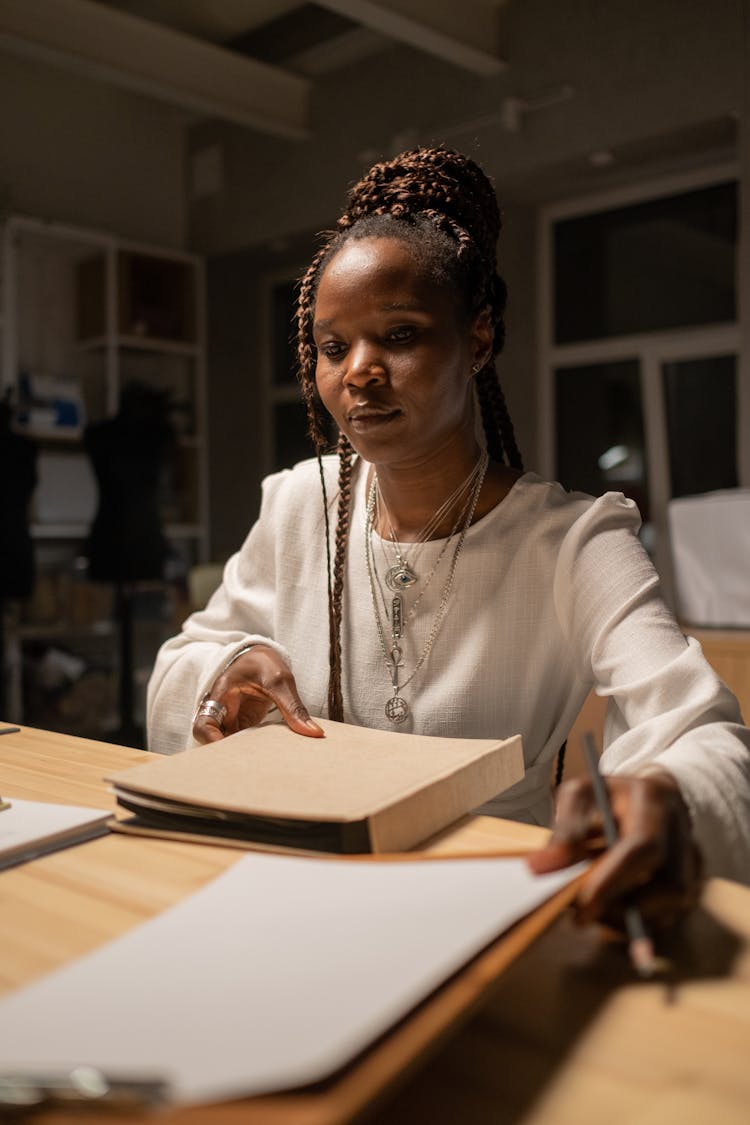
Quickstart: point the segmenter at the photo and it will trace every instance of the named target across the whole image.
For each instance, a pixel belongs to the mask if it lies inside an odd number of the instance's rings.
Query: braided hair
[[[504,316],[507,294],[505,283],[497,274],[496,245],[502,223],[495,191],[485,174],[473,160],[446,147],[420,147],[375,165],[349,192],[347,206],[333,231],[328,233],[300,282],[297,312],[298,375],[308,415],[310,433],[317,450],[323,494],[328,572],[329,632],[329,662],[328,714],[333,720],[343,720],[341,629],[345,562],[350,523],[351,483],[354,450],[343,432],[336,443],[339,460],[337,521],[334,546],[331,552],[329,514],[322,455],[329,445],[327,415],[317,394],[315,380],[316,352],[313,335],[314,307],[319,283],[326,266],[350,239],[388,237],[405,241],[436,282],[448,282],[463,299],[468,316],[487,309],[493,328],[493,350],[474,378],[489,458],[521,471],[523,467],[507,405],[495,370],[495,357],[504,347]]]

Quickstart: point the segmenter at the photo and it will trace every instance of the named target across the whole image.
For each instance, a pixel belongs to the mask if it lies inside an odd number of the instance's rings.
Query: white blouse
[[[685,638],[660,598],[657,576],[636,535],[640,521],[635,504],[616,492],[594,499],[526,473],[500,504],[469,528],[460,552],[444,618],[422,665],[410,679],[433,629],[458,539],[403,546],[410,564],[422,580],[404,594],[406,622],[399,690],[409,707],[408,719],[395,728],[384,712],[393,690],[376,623],[365,554],[366,464],[357,460],[353,476],[353,506],[346,569],[342,636],[344,720],[363,726],[462,737],[500,737],[522,734],[526,772],[524,779],[481,811],[548,824],[552,813],[551,778],[556,755],[591,687],[609,700],[601,769],[608,773],[632,772],[654,762],[670,770],[680,785],[710,872],[750,881],[750,732],[742,724],[736,700],[706,662],[697,640]],[[328,677],[328,618],[325,534],[317,461],[308,461],[266,479],[260,516],[241,548],[227,563],[222,584],[203,611],[193,614],[159,652],[149,688],[149,748],[172,754],[190,745],[193,710],[230,657],[248,642],[272,643],[290,664],[302,699],[312,715],[325,715]],[[372,535],[372,552],[380,617],[388,640],[386,571],[394,562],[393,545]],[[325,468],[334,529],[337,458],[324,458]],[[443,552],[429,584],[424,582]]]

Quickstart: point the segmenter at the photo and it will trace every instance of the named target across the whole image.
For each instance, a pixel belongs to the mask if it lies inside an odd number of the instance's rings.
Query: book
[[[86,841],[108,832],[109,812],[79,806],[63,805],[8,797],[0,806],[0,870],[38,857],[49,852]]]
[[[211,745],[193,747],[179,754],[145,763],[109,776],[119,805],[136,816],[112,825],[120,829],[196,837],[212,836],[216,842],[254,843],[263,846],[342,854],[378,853],[409,850],[521,779],[525,773],[520,735],[504,740],[462,739],[384,732],[317,718],[325,733],[323,740],[297,735],[280,722],[243,730]]]

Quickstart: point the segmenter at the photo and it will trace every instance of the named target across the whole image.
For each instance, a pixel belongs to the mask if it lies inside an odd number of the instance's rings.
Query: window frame
[[[261,281],[262,303],[261,330],[261,395],[260,399],[261,419],[259,447],[262,477],[269,475],[275,468],[277,451],[275,447],[275,429],[274,420],[276,406],[302,402],[302,393],[298,383],[279,384],[274,381],[275,359],[274,351],[273,308],[274,290],[278,285],[292,283],[303,274],[305,266],[296,267],[288,265],[263,274]]]
[[[540,472],[550,480],[556,477],[556,421],[555,372],[557,368],[630,359],[639,363],[648,475],[648,490],[655,544],[654,561],[661,577],[667,602],[673,602],[673,581],[666,508],[671,495],[671,484],[664,399],[662,391],[662,363],[704,358],[716,355],[735,355],[739,367],[741,331],[738,320],[685,328],[661,330],[558,345],[555,340],[554,225],[562,219],[575,218],[713,186],[733,179],[740,185],[739,163],[731,161],[660,179],[648,180],[610,191],[563,200],[539,209],[537,239],[539,354],[538,400],[539,406],[537,443]],[[742,392],[738,375],[737,396],[737,471],[741,471],[739,434]],[[741,257],[739,240],[736,262],[736,289],[739,306]]]

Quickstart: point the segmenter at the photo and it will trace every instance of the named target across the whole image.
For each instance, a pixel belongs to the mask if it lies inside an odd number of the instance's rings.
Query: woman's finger
[[[624,899],[638,898],[638,893],[654,876],[659,867],[660,853],[657,841],[640,837],[625,837],[606,851],[580,890],[576,904],[577,919],[584,924],[602,916],[613,904]]]
[[[669,914],[684,914],[698,899],[702,884],[702,858],[692,835],[689,815],[677,785],[672,777],[667,773],[632,779],[612,779],[613,809],[620,828],[620,838],[582,889],[579,902],[582,921],[601,915],[623,900],[635,901],[643,911],[656,920]]]
[[[309,717],[309,713],[299,697],[293,675],[287,665],[275,650],[263,645],[257,645],[250,648],[228,664],[209,690],[208,697],[225,710],[223,715],[205,714],[200,707],[193,724],[193,735],[199,743],[213,742],[227,735],[262,723],[270,710],[276,705],[288,727],[298,733],[314,737],[324,737],[323,729]]]
[[[297,733],[312,737],[324,737],[325,732],[312,718],[296,692],[296,688],[287,680],[276,682],[273,687],[258,683],[247,683],[240,685],[239,689],[243,696],[263,700],[266,705],[266,712],[275,704],[287,726]]]
[[[203,715],[197,715],[194,721],[192,731],[194,739],[199,743],[204,744],[222,739],[225,735],[226,731],[223,723],[220,724],[216,718]]]
[[[623,905],[636,903],[644,914],[662,924],[685,913],[696,902],[701,886],[701,862],[699,850],[692,837],[688,813],[676,782],[667,773],[656,773],[643,777],[609,777],[606,782],[619,837],[604,853],[579,892],[577,903],[578,919],[584,923],[600,918],[622,918]],[[582,858],[592,858],[604,849],[602,820],[591,784],[582,778],[560,789],[555,828],[546,847],[531,858],[531,868],[537,872],[554,869]]]
[[[601,818],[594,800],[591,784],[585,779],[575,779],[562,785],[558,793],[554,826],[548,842],[543,848],[529,856],[528,863],[536,874],[560,869],[587,858],[602,848],[602,833]]]

